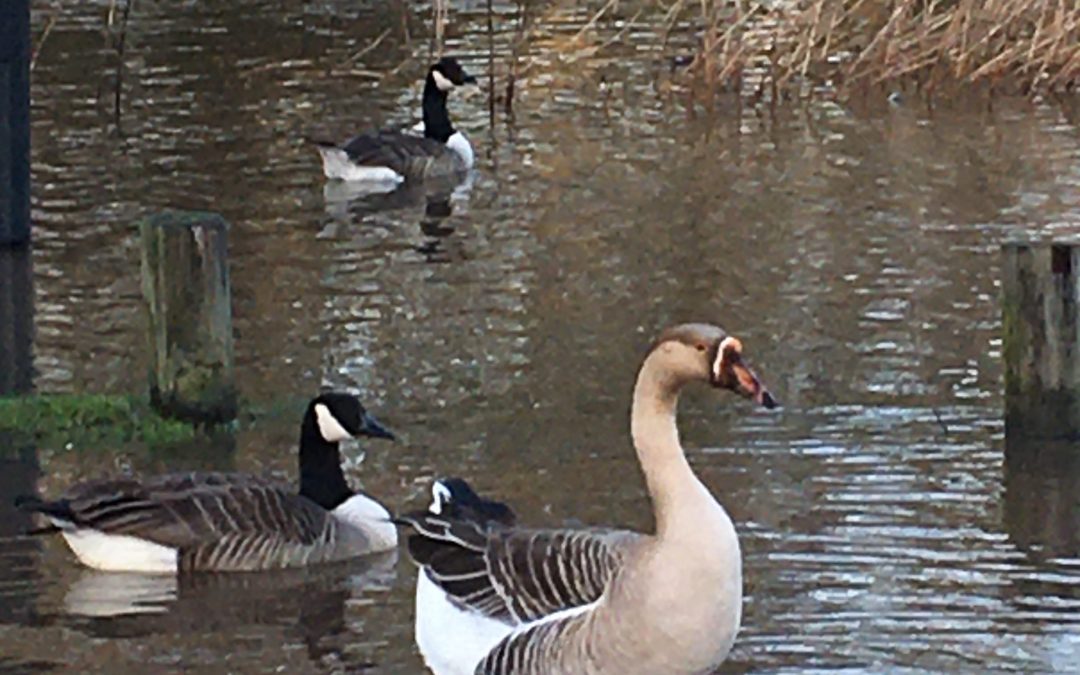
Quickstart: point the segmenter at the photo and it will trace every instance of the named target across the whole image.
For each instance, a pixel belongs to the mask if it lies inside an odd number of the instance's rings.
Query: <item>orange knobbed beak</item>
[[[762,384],[754,372],[743,362],[741,357],[742,347],[741,342],[736,338],[730,336],[721,341],[713,369],[713,386],[729,389],[745,397],[753,400],[767,409],[773,409],[779,405]]]

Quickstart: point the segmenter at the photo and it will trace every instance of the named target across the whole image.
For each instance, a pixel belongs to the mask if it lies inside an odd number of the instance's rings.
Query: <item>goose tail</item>
[[[31,513],[40,513],[44,515],[52,522],[48,525],[27,530],[25,534],[29,536],[47,535],[56,533],[64,529],[58,524],[73,523],[74,518],[69,506],[64,500],[54,501],[45,501],[34,495],[20,495],[15,498],[14,502],[15,508]]]
[[[307,143],[313,145],[321,149],[333,149],[338,148],[338,145],[334,142],[309,136],[303,136],[303,140]]]

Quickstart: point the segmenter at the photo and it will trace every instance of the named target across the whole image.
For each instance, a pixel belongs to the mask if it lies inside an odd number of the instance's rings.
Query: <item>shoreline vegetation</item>
[[[668,11],[667,30],[695,11],[704,27],[698,51],[687,66],[699,87],[725,86],[755,99],[806,96],[825,90],[845,98],[867,87],[911,88],[929,98],[970,86],[1010,96],[1070,92],[1080,83],[1080,4],[1072,0],[801,0],[793,2],[734,0],[677,0]],[[747,71],[757,72],[756,86],[742,86]]]
[[[1080,82],[1080,4],[1074,0],[703,0],[645,1],[607,0],[572,39],[553,43],[563,64],[583,58],[604,58],[606,51],[624,42],[629,31],[654,29],[661,31],[664,58],[693,101],[709,105],[718,93],[737,94],[749,104],[818,98],[846,100],[877,89],[915,93],[929,100],[972,93],[1031,97],[1074,93]],[[531,18],[524,9],[506,70],[507,99],[512,96],[514,80],[526,77],[537,61],[549,59],[544,50],[528,43],[572,8],[583,4],[575,0],[557,1]],[[433,18],[446,17],[446,11],[435,9]],[[446,0],[433,0],[437,9]]]
[[[145,396],[122,394],[30,394],[26,395],[0,396],[0,438],[13,446],[28,443],[60,451],[132,444],[154,447],[166,446],[209,437],[220,432],[230,433],[279,422],[291,429],[307,402],[307,398],[293,397],[262,403],[243,402],[237,421],[230,425],[206,429],[183,421],[166,418],[155,411]]]
[[[57,449],[113,444],[140,443],[152,446],[185,441],[194,437],[198,431],[191,424],[164,418],[157,414],[143,397],[123,395],[93,394],[51,394],[0,397],[0,434],[8,435],[16,442],[32,442]]]

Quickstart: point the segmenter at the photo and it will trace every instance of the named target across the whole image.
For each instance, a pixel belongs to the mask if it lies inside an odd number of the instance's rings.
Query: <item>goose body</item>
[[[46,532],[59,532],[83,565],[99,570],[156,573],[199,571],[244,571],[294,567],[333,561],[395,548],[397,539],[389,514],[377,501],[349,489],[341,469],[338,445],[341,440],[356,435],[391,437],[351,395],[329,393],[312,400],[303,420],[300,442],[300,491],[263,478],[239,473],[173,473],[144,479],[124,478],[81,483],[54,501],[25,496],[18,501],[22,508],[42,514],[51,523]]]
[[[436,502],[425,512],[404,516],[397,521],[410,528],[409,553],[421,568],[417,596],[417,640],[428,667],[440,675],[669,674],[709,673],[726,658],[740,625],[742,593],[741,556],[734,523],[690,468],[679,442],[675,414],[680,389],[695,380],[736,391],[769,408],[776,404],[741,358],[741,343],[713,325],[689,324],[667,330],[657,339],[640,369],[634,392],[631,416],[632,437],[647,482],[656,521],[655,535],[612,529],[529,529],[467,509],[446,508],[445,489],[435,490]],[[448,619],[448,607],[460,613],[455,621]]]
[[[423,120],[409,131],[378,131],[360,135],[341,145],[317,141],[317,148],[322,159],[324,174],[328,179],[377,183],[391,188],[406,180],[460,174],[472,168],[475,159],[472,147],[465,135],[452,126],[447,109],[447,98],[450,90],[467,83],[475,83],[475,78],[467,74],[455,59],[447,57],[429,67],[423,93]]]

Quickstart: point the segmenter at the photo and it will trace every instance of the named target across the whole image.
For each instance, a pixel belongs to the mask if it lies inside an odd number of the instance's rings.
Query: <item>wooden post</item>
[[[203,424],[222,423],[236,418],[237,399],[234,376],[233,343],[227,253],[227,222],[219,215],[205,212],[167,211],[148,218],[140,224],[142,248],[142,288],[147,311],[151,356],[150,389],[151,402],[162,414]]]
[[[30,240],[30,140],[29,107],[30,21],[29,0],[1,0],[0,5],[0,246],[15,246],[28,244]]]
[[[1005,364],[1006,435],[1034,438],[1065,439],[1080,437],[1080,316],[1077,309],[1080,298],[1080,243],[1046,243],[1010,242],[1003,245],[1003,352]]]
[[[29,248],[0,247],[0,396],[27,393],[33,388],[33,358],[32,353],[33,331],[33,295],[31,265],[31,252]]]

